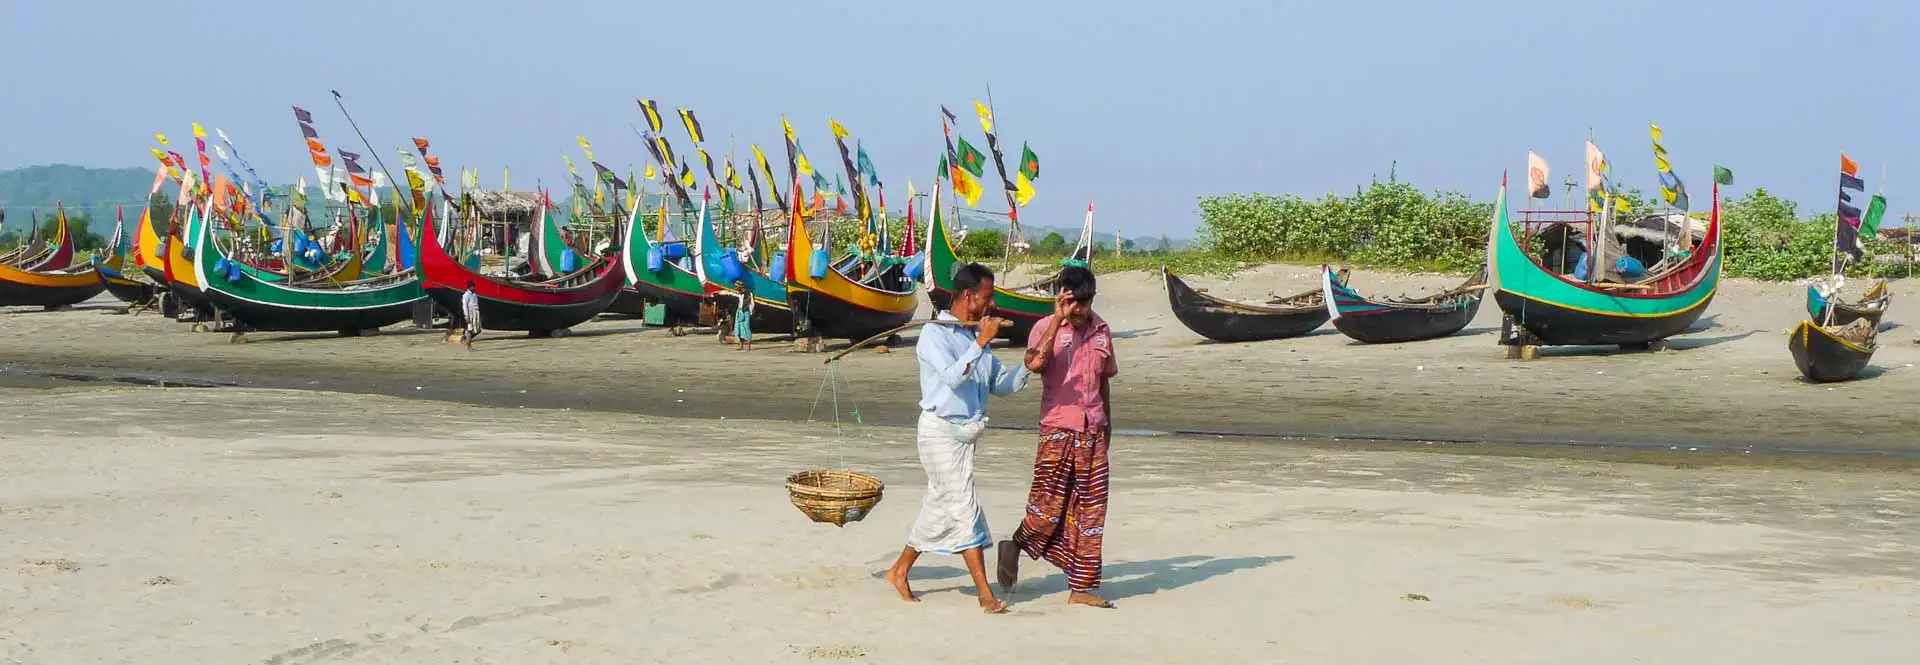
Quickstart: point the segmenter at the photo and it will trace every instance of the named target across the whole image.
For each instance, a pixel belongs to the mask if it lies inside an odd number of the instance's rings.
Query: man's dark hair
[[[467,288],[472,290],[476,286],[475,282],[470,279],[467,283]]]
[[[994,280],[994,274],[991,268],[976,262],[969,262],[956,267],[952,281],[955,293],[969,292],[978,288],[983,282]]]
[[[1067,266],[1060,271],[1057,283],[1059,290],[1064,290],[1071,293],[1075,301],[1091,306],[1096,294],[1096,278],[1089,268],[1078,266]]]

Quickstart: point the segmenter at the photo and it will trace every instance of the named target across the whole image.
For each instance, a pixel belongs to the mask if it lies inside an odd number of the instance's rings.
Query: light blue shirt
[[[916,346],[922,394],[921,408],[951,422],[964,423],[984,419],[988,395],[1009,396],[1027,387],[1031,374],[1024,364],[1008,367],[991,354],[984,351],[976,341],[977,332],[973,328],[953,325],[930,324],[922,328]],[[936,316],[937,320],[958,321],[950,313],[943,311]]]

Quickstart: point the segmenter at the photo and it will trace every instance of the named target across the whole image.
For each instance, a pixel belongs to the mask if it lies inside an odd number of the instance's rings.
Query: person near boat
[[[733,319],[733,331],[740,351],[750,351],[752,344],[751,322],[754,299],[746,281],[742,280],[736,283],[738,295],[738,302]]]
[[[1113,605],[1095,592],[1101,584],[1103,536],[1108,502],[1110,419],[1110,379],[1118,373],[1110,328],[1092,309],[1097,284],[1093,273],[1085,267],[1068,266],[1060,271],[1054,312],[1044,324],[1035,326],[1026,347],[1025,368],[1041,376],[1042,389],[1040,431],[1033,478],[1023,519],[1010,540],[1000,542],[997,554],[997,576],[1004,592],[1010,593],[1017,580],[1020,554],[1047,561],[1065,572],[1069,590],[1068,603],[1107,608]]]
[[[469,351],[473,351],[473,342],[482,331],[478,296],[475,290],[475,282],[469,280],[461,298],[462,321],[463,327],[462,342]]]
[[[1008,607],[991,590],[985,568],[985,550],[993,542],[973,478],[975,447],[987,424],[986,405],[989,396],[1009,396],[1025,388],[1031,374],[1024,365],[1006,366],[987,351],[1005,321],[986,315],[993,300],[994,275],[988,267],[972,262],[957,268],[950,307],[922,329],[916,348],[922,395],[916,441],[918,455],[928,479],[925,497],[905,547],[885,576],[904,601],[919,602],[909,586],[908,574],[921,553],[961,554],[977,589],[979,606],[988,613],[1002,613]]]

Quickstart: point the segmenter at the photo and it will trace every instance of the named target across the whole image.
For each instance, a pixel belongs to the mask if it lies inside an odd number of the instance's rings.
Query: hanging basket
[[[847,470],[811,470],[796,473],[788,477],[786,484],[793,505],[815,522],[839,525],[862,520],[882,498],[884,484],[874,477]]]

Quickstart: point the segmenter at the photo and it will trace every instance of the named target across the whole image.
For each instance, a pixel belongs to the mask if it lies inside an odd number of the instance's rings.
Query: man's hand
[[[1063,290],[1058,292],[1054,300],[1054,305],[1053,316],[1057,319],[1066,319],[1074,303],[1074,297],[1071,291]]]
[[[979,333],[976,341],[984,348],[990,345],[1006,322],[1003,318],[984,316],[979,321]]]

